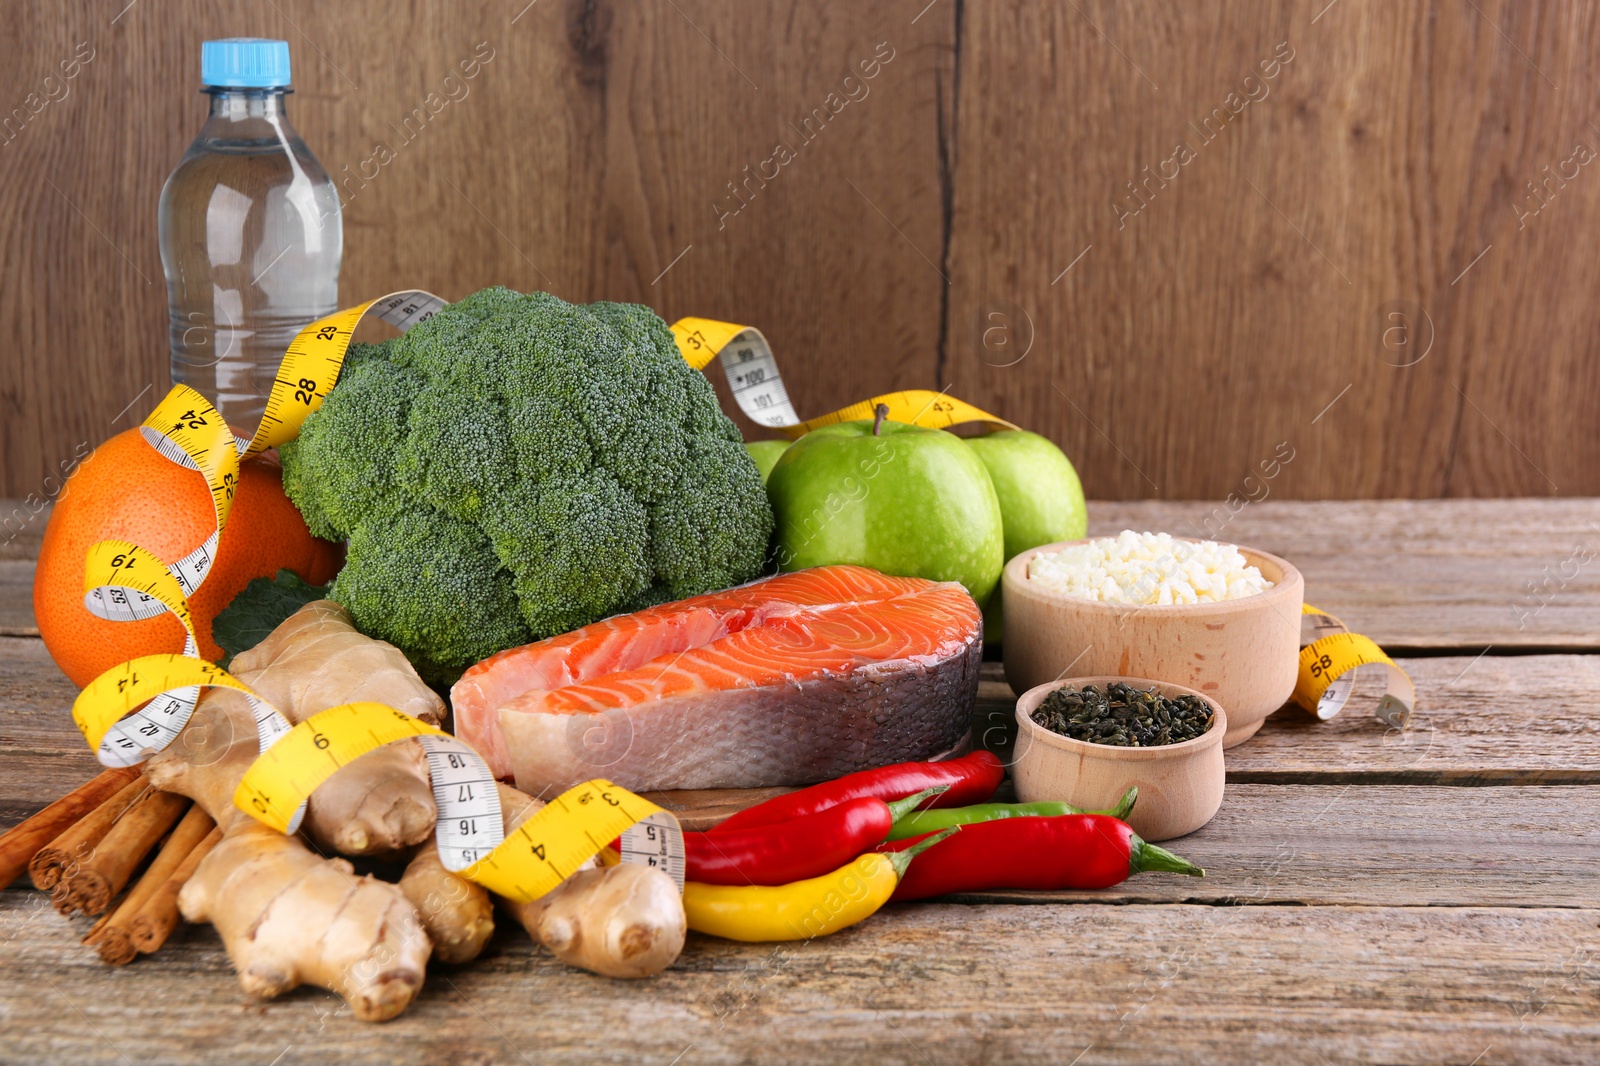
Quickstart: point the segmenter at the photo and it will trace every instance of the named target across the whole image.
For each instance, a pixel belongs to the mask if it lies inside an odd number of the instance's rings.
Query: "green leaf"
[[[280,569],[274,578],[254,578],[213,620],[212,637],[226,654],[220,666],[227,668],[234,656],[256,646],[284,621],[306,604],[326,597],[327,586],[311,586],[290,570]]]

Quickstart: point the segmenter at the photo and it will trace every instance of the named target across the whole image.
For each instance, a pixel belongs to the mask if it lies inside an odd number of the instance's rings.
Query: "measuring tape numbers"
[[[953,397],[928,390],[907,390],[874,397],[811,420],[801,421],[791,405],[768,340],[755,328],[702,318],[684,318],[670,326],[680,350],[691,367],[701,371],[714,360],[720,362],[735,400],[750,419],[796,438],[816,428],[845,421],[874,418],[878,405],[888,406],[888,418],[929,428],[947,428],[959,424],[975,424],[991,429],[1016,429],[1015,425]],[[1404,729],[1417,705],[1414,687],[1408,676],[1370,639],[1347,629],[1336,617],[1305,605],[1298,677],[1292,700],[1325,721],[1340,712],[1351,697],[1357,672],[1365,668],[1383,668],[1388,674],[1388,689],[1375,708],[1376,717],[1391,727]]]
[[[619,861],[664,868],[681,888],[686,873],[682,832],[675,816],[631,792],[599,779],[569,789],[506,834],[496,780],[478,753],[445,732],[379,703],[355,703],[324,711],[296,725],[221,668],[201,660],[189,600],[211,572],[230,515],[242,461],[292,440],[338,382],[354,331],[369,312],[403,330],[425,321],[447,304],[424,290],[404,290],[336,312],[301,329],[283,357],[257,430],[247,439],[236,435],[206,398],[188,386],[176,385],[141,424],[140,433],[165,459],[202,475],[213,499],[214,528],[202,543],[170,565],[129,539],[95,543],[85,561],[84,604],[92,614],[112,621],[136,621],[171,612],[185,628],[184,652],[137,658],[104,672],[80,693],[73,707],[74,720],[104,766],[134,766],[174,743],[192,717],[203,688],[236,690],[249,702],[261,752],[244,775],[234,797],[236,806],[283,833],[296,832],[311,795],[328,777],[373,749],[411,738],[423,745],[437,808],[436,839],[442,864],[506,897],[529,901],[545,894],[616,840]],[[755,422],[798,435],[814,427],[873,415],[881,402],[896,420],[934,427],[977,421],[1008,429],[1012,425],[944,394],[918,389],[879,396],[806,423],[797,418],[769,345],[755,329],[707,319],[684,319],[670,328],[687,363],[699,371],[718,358],[741,409]]]
[[[312,792],[332,775],[377,747],[415,737],[424,747],[437,809],[435,839],[445,867],[507,898],[524,902],[542,897],[620,836],[620,860],[664,869],[682,890],[685,874],[685,853],[681,827],[672,813],[608,781],[594,780],[567,791],[506,835],[496,779],[473,748],[434,727],[378,702],[351,703],[323,711],[296,725],[222,668],[189,655],[159,654],[133,659],[101,675],[81,692],[73,706],[73,717],[88,743],[97,749],[123,723],[144,719],[122,717],[140,705],[172,692],[214,687],[237,691],[248,701],[256,724],[261,753],[245,773],[233,796],[236,807],[286,835],[298,830]],[[134,733],[141,750],[168,746],[188,720],[150,725]]]
[[[1324,721],[1332,718],[1342,710],[1350,698],[1358,671],[1379,667],[1386,672],[1387,689],[1374,709],[1375,716],[1391,728],[1404,729],[1416,709],[1415,685],[1401,668],[1372,640],[1350,630],[1336,617],[1308,604],[1302,608],[1302,639],[1305,643],[1300,652],[1298,678],[1292,701]]]
[[[236,437],[206,397],[185,385],[176,385],[140,425],[141,436],[164,457],[178,465],[198,471],[206,480],[214,505],[214,529],[202,544],[170,566],[157,561],[176,581],[182,598],[191,597],[210,571],[231,510],[242,461],[293,439],[308,416],[317,410],[337,380],[355,327],[370,312],[402,329],[425,320],[447,304],[441,298],[417,289],[384,296],[318,320],[300,332],[286,353],[269,394],[263,420],[250,440]],[[85,607],[99,617],[127,622],[174,610],[172,602],[152,596],[144,586],[157,579],[147,567],[131,561],[109,567],[97,564],[96,555],[106,543],[119,546],[103,554],[107,560],[126,553],[127,542],[102,542],[90,550],[90,569],[85,582]],[[117,584],[116,577],[134,577],[133,585]],[[155,557],[144,553],[139,558],[152,561]]]
[[[758,329],[714,320],[690,317],[678,320],[670,327],[683,357],[693,369],[704,370],[714,359],[720,363],[736,402],[747,417],[759,424],[782,430],[795,439],[814,429],[844,421],[873,419],[879,404],[889,407],[888,419],[930,428],[945,428],[971,422],[995,429],[1014,429],[1018,427],[954,397],[930,390],[904,390],[873,397],[811,420],[801,421],[791,404],[769,343]]]
[[[429,319],[449,303],[426,290],[408,290],[394,293],[337,312],[310,324],[299,332],[285,354],[268,397],[265,412],[253,438],[243,445],[246,458],[295,438],[308,415],[318,409],[338,380],[356,326],[370,313],[404,331]]]
[[[673,815],[640,796],[599,778],[567,790],[506,835],[496,779],[482,758],[468,745],[439,729],[385,705],[367,702],[343,705],[314,714],[275,739],[245,773],[234,795],[235,805],[269,826],[289,833],[295,815],[321,783],[363,755],[387,744],[415,737],[427,755],[437,810],[436,841],[442,865],[506,898],[527,902],[545,895],[620,836],[622,861],[663,868],[682,890],[685,874],[685,855],[681,827]]]
[[[94,615],[114,621],[135,621],[171,612],[185,628],[184,653],[140,657],[107,670],[84,688],[73,704],[73,718],[102,765],[134,766],[174,743],[192,717],[202,688],[215,687],[238,691],[250,704],[261,753],[243,777],[235,796],[236,806],[283,833],[296,832],[312,791],[340,768],[382,745],[415,737],[425,750],[437,809],[436,838],[443,865],[510,898],[527,901],[543,895],[620,837],[620,861],[662,867],[682,888],[685,866],[681,826],[669,812],[605,780],[591,781],[563,794],[506,836],[496,783],[483,759],[461,740],[376,702],[352,704],[321,712],[297,726],[226,671],[201,659],[188,601],[210,573],[229,517],[243,460],[291,440],[337,382],[355,329],[369,312],[404,330],[446,307],[445,300],[421,290],[405,290],[340,311],[303,328],[286,353],[269,394],[264,418],[251,438],[237,437],[206,398],[186,385],[175,386],[139,428],[146,441],[168,460],[200,473],[208,485],[214,508],[214,528],[202,544],[171,565],[130,540],[105,540],[92,545],[85,562],[84,603]]]
[[[85,739],[107,765],[134,765],[172,744],[192,714],[200,688],[223,687],[240,693],[250,704],[261,750],[267,750],[292,730],[285,717],[220,667],[193,656],[164,653],[135,658],[104,672],[79,693],[71,712]],[[303,816],[304,802],[288,810],[283,821],[285,832],[294,832]],[[131,717],[123,717],[142,705],[146,705]],[[114,762],[105,756],[109,744]]]
[[[370,312],[403,330],[432,316],[447,303],[423,290],[406,290],[369,301],[318,320],[300,332],[285,355],[270,392],[262,422],[251,439],[237,438],[207,398],[185,385],[175,385],[139,427],[142,437],[167,460],[203,475],[214,505],[214,528],[201,544],[171,565],[129,540],[106,540],[92,546],[85,560],[84,605],[91,614],[112,621],[140,621],[168,611],[177,617],[185,630],[184,656],[198,660],[198,644],[187,603],[212,569],[237,489],[241,461],[295,438],[306,417],[318,408],[336,382],[355,327]],[[92,743],[103,766],[133,766],[170,743],[191,717],[199,691],[197,686],[182,686],[156,693],[150,705],[113,724]]]

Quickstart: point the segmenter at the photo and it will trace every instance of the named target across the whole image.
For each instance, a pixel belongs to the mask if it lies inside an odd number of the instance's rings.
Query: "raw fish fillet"
[[[887,576],[859,566],[831,566],[805,570],[604,620],[564,635],[499,653],[468,670],[451,690],[456,732],[485,756],[497,775],[534,794],[548,794],[600,776],[631,789],[732,788],[807,784],[873,766],[934,757],[957,747],[969,729],[981,662],[982,613],[961,585]]]

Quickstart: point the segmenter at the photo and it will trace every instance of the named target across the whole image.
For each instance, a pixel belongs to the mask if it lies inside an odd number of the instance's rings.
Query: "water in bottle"
[[[301,327],[336,310],[343,237],[338,190],[288,120],[285,104],[290,88],[289,50],[285,41],[240,38],[205,42],[202,47],[202,83],[211,108],[205,124],[163,187],[159,210],[160,245],[169,298],[172,378],[207,395],[238,435],[249,437],[259,422],[281,357]]]

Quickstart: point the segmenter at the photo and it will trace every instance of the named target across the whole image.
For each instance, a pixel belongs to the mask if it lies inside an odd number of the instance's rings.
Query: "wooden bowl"
[[[1130,787],[1137,786],[1140,792],[1127,822],[1145,841],[1163,841],[1193,832],[1208,822],[1220,807],[1225,789],[1223,741],[1229,718],[1216,701],[1183,686],[1159,681],[1111,676],[1090,676],[1050,682],[1030,689],[1019,698],[1016,710],[1019,732],[1011,771],[1020,802],[1049,800],[1067,803],[1082,810],[1110,810]],[[1031,714],[1051,691],[1064,687],[1105,686],[1116,680],[1166,696],[1195,695],[1205,700],[1216,714],[1210,729],[1200,737],[1177,744],[1153,747],[1123,747],[1090,743],[1059,735],[1032,721]]]
[[[1243,546],[1238,549],[1274,586],[1256,595],[1222,602],[1160,606],[1101,603],[1042,589],[1026,576],[1033,556],[1079,542],[1062,542],[1020,553],[1006,565],[1002,576],[1004,615],[1004,665],[1008,682],[1019,694],[1067,674],[1151,678],[1192,688],[1226,708],[1230,726],[1222,745],[1229,748],[1253,736],[1267,716],[1284,705],[1294,690],[1297,675],[1304,583],[1300,572],[1282,558]]]

